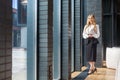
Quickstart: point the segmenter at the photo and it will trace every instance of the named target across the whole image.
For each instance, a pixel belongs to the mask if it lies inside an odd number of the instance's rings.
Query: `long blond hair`
[[[90,21],[88,19],[91,18],[93,19],[92,23],[94,26],[94,30],[96,34],[97,32],[97,30],[95,17],[93,14],[89,14],[91,15],[88,15],[87,19],[87,22],[85,26],[86,26],[85,31],[89,26],[90,25],[91,25]]]

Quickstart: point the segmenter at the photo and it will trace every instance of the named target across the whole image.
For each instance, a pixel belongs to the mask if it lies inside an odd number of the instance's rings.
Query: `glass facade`
[[[113,1],[115,0],[102,0],[102,2],[99,0],[87,1],[89,0],[33,0],[28,0],[30,1],[24,0],[13,0],[13,4],[12,13],[13,23],[9,24],[9,22],[7,22],[7,25],[14,27],[10,28],[7,26],[7,30],[6,28],[6,24],[2,24],[3,20],[7,21],[2,17],[4,16],[3,15],[1,16],[0,25],[2,25],[0,33],[5,35],[0,35],[0,43],[6,46],[0,46],[1,51],[0,58],[1,60],[0,65],[1,69],[3,69],[0,73],[3,74],[5,72],[9,74],[2,77],[0,77],[1,79],[5,79],[5,77],[10,78],[11,78],[11,73],[10,75],[11,69],[10,71],[12,63],[13,63],[12,69],[14,70],[12,72],[13,80],[19,80],[15,74],[22,71],[22,75],[18,75],[18,77],[23,76],[25,76],[21,78],[23,78],[26,80],[59,80],[57,79],[66,80],[70,80],[71,78],[71,73],[75,71],[80,71],[82,66],[86,66],[86,50],[85,46],[86,42],[84,42],[82,35],[83,28],[86,23],[86,19],[88,14],[90,14],[93,10],[91,12],[91,8],[95,7],[93,13],[95,14],[97,23],[100,25],[100,30],[101,34],[100,39],[99,38],[100,43],[98,46],[97,62],[97,66],[101,67],[103,56],[105,59],[105,53],[104,55],[100,54],[102,53],[102,48],[106,49],[106,47],[120,46],[119,28],[120,10],[119,6],[120,2],[119,0]],[[2,67],[7,65],[10,65],[9,67],[4,67],[6,68]],[[93,5],[97,3],[99,4],[97,5]],[[12,44],[10,44],[10,43],[12,39]],[[12,60],[11,57],[11,52],[12,54]],[[102,6],[104,8],[101,8],[101,4]],[[0,13],[3,14],[1,11]],[[8,33],[4,33],[7,32],[8,30]],[[13,48],[12,50],[10,49]]]

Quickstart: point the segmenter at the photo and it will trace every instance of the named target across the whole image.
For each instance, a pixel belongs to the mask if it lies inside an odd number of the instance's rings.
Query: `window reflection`
[[[27,0],[21,0],[19,1],[18,2],[18,24],[21,25],[26,25],[27,21],[26,23],[27,16],[26,14],[27,12]]]
[[[27,57],[27,50],[26,52],[27,48],[27,0],[12,0],[13,12],[13,27],[12,36],[13,34],[12,39],[13,44],[12,53],[12,64],[13,62],[12,67],[12,80],[27,80],[27,64],[26,66],[27,62],[26,64],[27,60],[26,61]]]

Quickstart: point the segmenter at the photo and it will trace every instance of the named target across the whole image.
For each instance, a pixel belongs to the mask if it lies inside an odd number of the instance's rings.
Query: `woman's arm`
[[[96,25],[97,29],[97,33],[92,35],[94,36],[92,37],[96,38],[99,38],[100,34],[99,27],[99,25]]]
[[[86,30],[85,32],[86,27],[85,25],[83,32],[83,38],[85,39],[89,37],[89,36],[86,32]]]

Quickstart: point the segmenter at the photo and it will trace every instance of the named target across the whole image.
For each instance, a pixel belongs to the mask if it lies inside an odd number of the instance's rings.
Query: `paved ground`
[[[80,72],[81,71],[75,72],[74,71],[71,75],[72,78],[75,78],[72,80],[115,80],[115,74],[116,70],[115,69],[105,68],[97,68],[97,72],[94,73],[90,75],[87,75],[88,69],[87,71],[87,67],[83,66],[85,67],[82,67],[82,71]]]
[[[27,80],[26,75],[26,68],[27,70],[26,65],[26,57],[27,59],[26,54],[27,53],[26,50],[22,49],[21,48],[17,49],[14,48],[12,54],[12,62],[13,60],[12,65],[12,80]]]
[[[13,73],[12,80],[27,80],[26,75],[26,70],[21,70],[21,71],[14,74]]]

